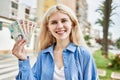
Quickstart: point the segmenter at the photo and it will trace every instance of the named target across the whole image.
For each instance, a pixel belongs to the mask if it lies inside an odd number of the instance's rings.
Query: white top
[[[54,73],[53,80],[65,80],[64,70],[64,66],[60,69],[55,65]]]

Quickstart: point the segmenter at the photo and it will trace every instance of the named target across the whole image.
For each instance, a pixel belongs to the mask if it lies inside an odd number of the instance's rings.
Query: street
[[[15,76],[18,74],[18,61],[16,57],[10,54],[0,54],[0,80],[15,80]],[[31,65],[33,65],[36,58],[35,59],[35,54],[34,56],[31,52],[31,54],[29,54],[31,61]]]
[[[110,50],[108,51],[114,54],[120,54],[120,50]]]

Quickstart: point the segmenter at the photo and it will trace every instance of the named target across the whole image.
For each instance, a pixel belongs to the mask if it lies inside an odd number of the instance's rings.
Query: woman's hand
[[[17,20],[18,23],[20,27],[22,32],[23,32],[23,34],[19,36],[18,37],[16,40],[16,42],[12,50],[12,54],[16,56],[18,59],[22,60],[26,60],[27,59],[27,55],[24,53],[26,53],[26,49],[25,51],[24,47],[26,43],[28,45],[32,36],[32,34],[34,30],[35,26],[36,28],[36,23],[32,21],[26,20],[24,20],[20,19],[22,20]],[[21,38],[21,36],[22,36],[22,37]]]
[[[26,53],[25,55],[26,51],[24,47],[26,43],[26,40],[24,39],[21,39],[17,40],[12,50],[12,54],[16,56],[18,59],[23,60],[27,60],[27,56]]]

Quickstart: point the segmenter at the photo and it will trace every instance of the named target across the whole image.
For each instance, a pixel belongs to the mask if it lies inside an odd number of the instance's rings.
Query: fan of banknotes
[[[20,20],[16,20],[16,21],[9,25],[9,29],[11,33],[11,36],[15,41],[19,39],[23,38],[27,40],[27,46],[29,46],[32,35],[33,32],[36,26],[35,23],[34,23],[30,21],[28,22],[29,21]]]

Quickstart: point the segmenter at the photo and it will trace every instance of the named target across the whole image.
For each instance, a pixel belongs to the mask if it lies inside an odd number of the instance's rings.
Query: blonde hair
[[[48,21],[50,16],[55,12],[59,11],[67,15],[68,15],[71,20],[73,24],[72,30],[71,31],[70,38],[71,42],[75,43],[74,44],[79,46],[80,45],[84,45],[82,46],[86,45],[81,32],[79,24],[77,18],[75,14],[70,8],[66,6],[61,4],[56,4],[58,5],[55,5],[48,9],[48,10],[43,17],[43,19],[40,26],[40,32],[38,40],[38,51],[42,50],[50,46],[54,43],[56,42],[55,38],[51,35],[47,27]]]

